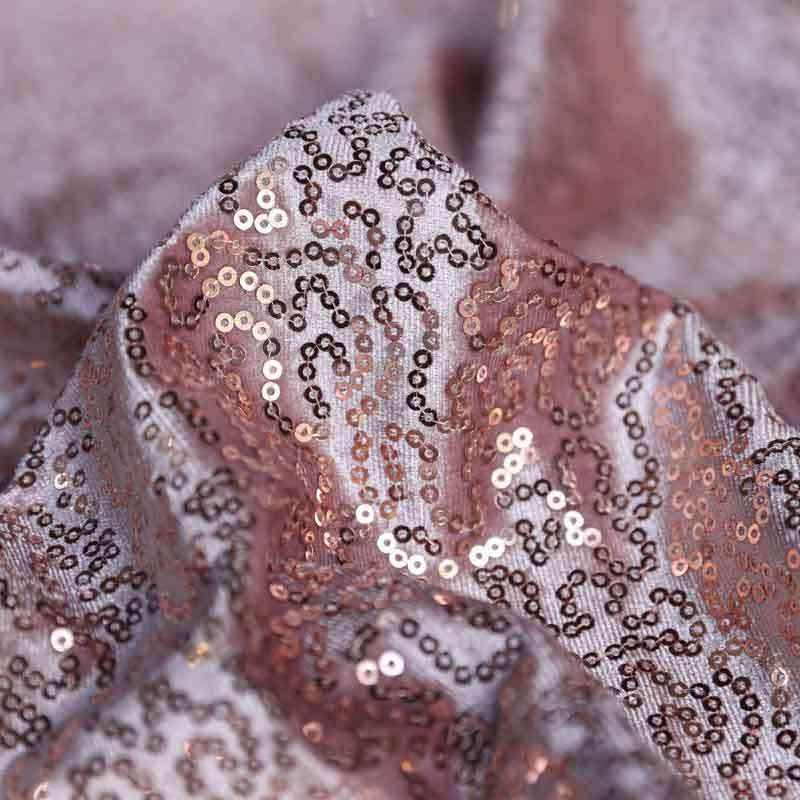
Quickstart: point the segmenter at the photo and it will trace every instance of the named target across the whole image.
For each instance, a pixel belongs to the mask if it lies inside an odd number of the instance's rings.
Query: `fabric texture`
[[[3,251],[0,282],[6,350],[3,441],[11,460],[13,426],[36,417],[58,365],[73,360],[99,306],[106,305],[69,378],[0,497],[0,784],[8,800],[232,798],[568,798],[793,797],[800,786],[797,716],[800,435],[774,412],[753,374],[709,331],[693,308],[601,264],[587,262],[523,231],[459,165],[428,141],[390,95],[354,91],[295,124],[203,194],[116,294],[94,268],[65,266]],[[56,320],[40,338],[41,317]]]

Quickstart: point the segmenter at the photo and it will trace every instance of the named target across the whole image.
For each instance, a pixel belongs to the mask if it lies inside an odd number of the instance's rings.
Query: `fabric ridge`
[[[711,334],[692,306],[527,233],[457,163],[430,143],[390,94],[355,91],[288,125],[278,138],[224,176],[197,200],[118,292],[93,269],[39,261],[9,250],[0,252],[0,318],[7,349],[0,361],[0,465],[8,481],[0,500],[0,795],[9,800],[178,800],[185,797],[314,800],[795,797],[800,791],[797,715],[800,435],[777,415],[749,368]],[[66,385],[49,412],[37,394],[55,381]]]

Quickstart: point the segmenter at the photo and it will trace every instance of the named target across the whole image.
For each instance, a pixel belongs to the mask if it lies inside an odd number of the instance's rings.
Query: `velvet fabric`
[[[75,110],[59,86],[82,78],[45,46],[26,69],[18,34],[3,53],[21,109],[0,132],[10,153],[28,137],[36,159],[10,159],[4,169],[17,189],[0,214],[7,247],[0,252],[0,449],[0,797],[20,798],[298,798],[793,797],[800,786],[796,685],[800,493],[794,388],[796,184],[788,157],[794,65],[786,49],[798,35],[795,7],[590,4],[579,18],[558,5],[504,6],[466,13],[462,3],[382,7],[276,6],[270,28],[257,37],[259,11],[227,5],[193,27],[187,9],[172,7],[152,37],[127,35],[145,20],[140,9],[112,19],[99,6],[41,23],[42,9],[19,5],[14,30],[45,39],[94,21],[100,48],[118,43],[111,72],[143,53],[180,62],[175,95],[150,89]],[[284,129],[273,142],[217,179],[133,270],[208,167],[237,157],[285,119],[365,67],[405,102],[382,92],[352,91]],[[191,81],[224,88],[203,95],[210,127],[192,123]],[[53,125],[29,126],[36,114],[59,114],[66,157],[56,160]],[[751,35],[740,69],[719,69],[744,27]],[[755,152],[748,136],[767,109],[775,117]],[[632,274],[572,255],[571,250],[623,263]],[[274,102],[258,105],[267,72]],[[110,79],[88,68],[86,86]]]

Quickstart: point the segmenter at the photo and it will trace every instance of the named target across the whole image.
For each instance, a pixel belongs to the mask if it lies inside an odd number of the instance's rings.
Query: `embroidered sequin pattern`
[[[520,230],[458,165],[428,142],[391,97],[356,91],[291,125],[267,149],[222,177],[143,263],[102,317],[73,375],[0,499],[0,772],[8,798],[91,800],[209,798],[388,800],[392,798],[790,798],[800,792],[797,716],[800,435],[776,419],[755,380],[682,303],[634,283],[618,270],[580,260]]]

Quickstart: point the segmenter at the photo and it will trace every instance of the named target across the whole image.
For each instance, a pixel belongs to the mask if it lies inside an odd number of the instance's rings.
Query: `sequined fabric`
[[[353,92],[288,126],[279,138],[214,184],[113,297],[89,268],[38,263],[6,250],[0,273],[10,367],[23,388],[54,360],[75,356],[97,308],[107,303],[68,381],[0,497],[0,773],[7,799],[61,800],[294,799],[795,797],[800,787],[797,715],[800,436],[775,414],[755,378],[708,330],[692,308],[613,269],[577,258],[519,228],[462,168],[428,141],[390,95]],[[63,323],[45,343],[36,340],[31,327],[53,302]]]

